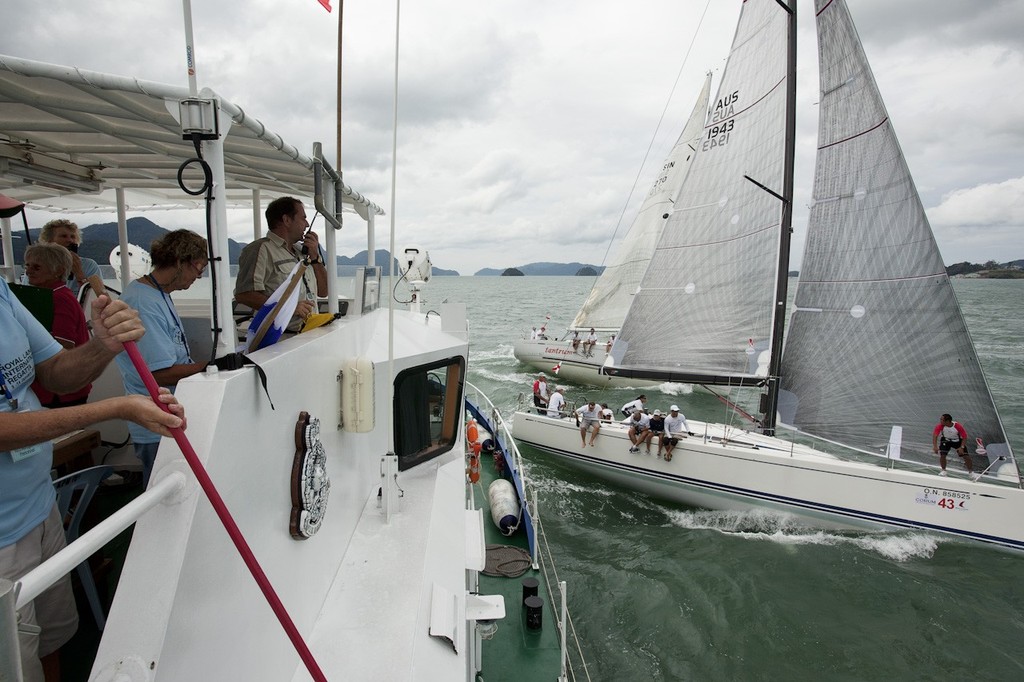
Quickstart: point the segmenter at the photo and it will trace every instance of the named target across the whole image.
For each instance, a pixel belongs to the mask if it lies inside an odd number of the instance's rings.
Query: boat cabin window
[[[454,357],[402,371],[395,380],[394,424],[396,453],[398,457],[400,472],[452,450],[455,443],[459,427],[465,375],[465,362],[463,357]]]

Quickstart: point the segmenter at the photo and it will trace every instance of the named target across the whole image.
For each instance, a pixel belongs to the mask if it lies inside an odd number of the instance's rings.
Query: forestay
[[[666,223],[665,215],[670,213],[703,132],[707,115],[712,75],[709,73],[686,124],[665,162],[661,172],[648,193],[633,223],[617,249],[615,260],[605,268],[573,322],[571,328],[582,329],[618,330],[624,319]]]
[[[819,139],[812,206],[800,278],[783,354],[781,420],[819,436],[878,452],[885,450],[892,426],[902,426],[904,458],[909,450],[930,453],[932,428],[947,411],[984,442],[989,454],[1009,454],[1008,444],[930,227],[844,1],[816,0],[821,85]]]
[[[704,383],[755,383],[767,373],[779,251],[782,201],[744,176],[780,194],[784,177],[788,12],[774,0],[744,2],[728,62],[695,156],[676,203],[604,371],[612,374]]]

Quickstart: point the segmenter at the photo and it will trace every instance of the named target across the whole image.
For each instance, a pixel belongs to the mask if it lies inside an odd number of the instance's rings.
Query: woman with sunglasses
[[[193,361],[183,325],[170,296],[172,292],[188,289],[202,274],[208,262],[206,239],[186,228],[171,232],[152,243],[150,252],[153,268],[150,273],[129,283],[121,297],[128,305],[137,310],[146,333],[136,344],[159,385],[173,389],[180,380],[203,371],[208,363]],[[161,435],[129,422],[128,428],[135,446],[135,453],[143,463],[143,485],[148,484]],[[115,358],[124,381],[126,393],[148,395],[148,390],[125,352]]]

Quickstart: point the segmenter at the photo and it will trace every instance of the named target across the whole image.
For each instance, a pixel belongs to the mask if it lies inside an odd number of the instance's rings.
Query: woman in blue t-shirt
[[[153,268],[150,273],[129,283],[121,297],[128,305],[137,310],[147,333],[138,343],[139,350],[159,385],[173,389],[180,380],[203,371],[208,363],[194,361],[191,356],[183,325],[170,296],[172,292],[188,289],[203,273],[208,261],[206,240],[192,230],[182,229],[171,232],[152,243],[150,252]],[[135,452],[142,462],[144,485],[148,483],[161,436],[138,425],[129,423],[129,430],[135,446]],[[125,352],[117,356],[116,361],[124,381],[126,393],[147,395],[148,391]]]

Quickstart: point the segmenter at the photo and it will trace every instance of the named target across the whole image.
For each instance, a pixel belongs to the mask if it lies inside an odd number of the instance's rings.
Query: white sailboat
[[[618,376],[764,388],[762,429],[767,436],[717,424],[693,423],[671,462],[629,453],[623,426],[603,428],[596,447],[582,448],[573,423],[517,412],[514,436],[629,486],[697,506],[732,509],[767,506],[818,524],[845,527],[921,528],[1024,551],[1024,529],[1012,521],[1024,513],[1021,480],[929,226],[844,1],[816,0],[821,86],[818,156],[806,252],[786,345],[782,350],[791,212],[795,74],[795,6],[773,0],[745,1],[728,61],[706,130],[675,208],[604,369]],[[932,429],[943,412],[955,412],[976,442],[973,476],[939,477],[932,451]],[[777,411],[783,421],[816,438],[830,451],[773,437]],[[652,323],[667,310],[675,310],[687,333]],[[670,229],[684,219],[687,230]]]
[[[625,237],[617,248],[614,259],[597,279],[589,295],[562,338],[523,338],[515,342],[513,351],[516,358],[542,372],[551,372],[556,365],[559,379],[577,383],[601,386],[636,386],[662,383],[640,379],[623,380],[611,375],[600,374],[600,369],[607,355],[607,340],[617,334],[675,203],[706,120],[712,75],[708,73],[692,111]],[[592,328],[598,336],[598,343],[587,352],[583,343]],[[574,348],[573,333],[579,334],[578,346]]]
[[[370,266],[352,284],[353,295],[341,298],[335,272],[321,309],[340,315],[333,323],[250,354],[255,367],[201,373],[179,382],[176,392],[188,415],[189,449],[168,438],[161,443],[150,485],[141,495],[16,583],[0,578],[0,679],[21,679],[16,611],[135,522],[132,542],[109,613],[98,604],[99,651],[76,663],[91,670],[90,680],[387,680],[566,679],[564,585],[547,584],[541,567],[535,506],[527,507],[520,461],[506,452],[505,471],[518,488],[526,559],[516,559],[541,592],[525,600],[520,581],[487,575],[491,529],[482,516],[487,497],[478,480],[480,437],[462,426],[467,411],[480,421],[491,450],[504,450],[499,418],[478,401],[474,407],[466,389],[469,342],[464,304],[442,304],[437,311],[393,310],[379,306],[380,274]],[[366,222],[369,253],[373,254],[373,221],[382,209],[344,183],[315,146],[311,156],[290,145],[245,110],[210,89],[188,88],[0,55],[0,189],[38,207],[74,210],[104,205],[118,208],[123,263],[130,265],[124,212],[131,207],[194,201],[178,188],[175,170],[202,152],[212,178],[209,200],[211,293],[205,300],[177,301],[194,354],[225,355],[238,341],[230,330],[210,338],[210,330],[233,329],[227,253],[226,206],[240,200],[256,204],[254,231],[261,234],[259,204],[287,194],[312,201],[330,223],[325,235],[327,262],[336,262],[335,231],[355,215]],[[205,471],[260,569],[236,553],[200,470]],[[3,219],[4,272],[12,274],[10,222]],[[194,147],[187,124],[212,125]],[[120,386],[120,378],[105,376],[96,385]]]

